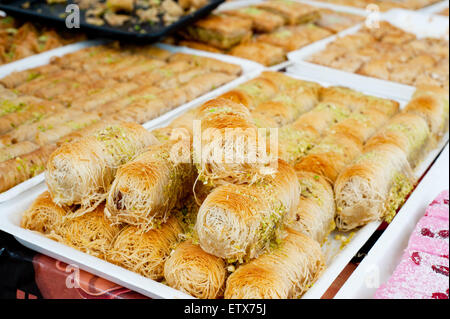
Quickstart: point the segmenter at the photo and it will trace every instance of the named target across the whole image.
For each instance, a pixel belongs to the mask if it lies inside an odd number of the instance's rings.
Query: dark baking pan
[[[182,17],[175,22],[169,25],[164,25],[162,20],[158,23],[153,24],[147,23],[139,23],[130,21],[121,26],[111,26],[106,23],[100,26],[94,25],[86,22],[86,14],[85,10],[80,10],[80,29],[67,29],[65,21],[65,13],[67,5],[74,3],[74,0],[67,0],[66,3],[58,4],[47,4],[46,0],[0,0],[0,9],[11,15],[28,20],[36,21],[42,24],[49,24],[58,28],[63,28],[67,31],[78,31],[95,36],[127,41],[153,42],[165,36],[184,28],[195,21],[206,16],[226,0],[209,0],[207,5],[189,14]]]

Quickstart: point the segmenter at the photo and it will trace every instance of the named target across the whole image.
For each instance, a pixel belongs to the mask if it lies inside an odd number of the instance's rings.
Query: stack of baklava
[[[339,38],[332,42],[322,51],[313,55],[309,60],[314,63],[358,74],[401,83],[414,86],[425,85],[434,85],[449,89],[449,59],[448,40],[436,38],[419,38],[412,34],[383,21],[377,28],[364,27],[359,32]]]
[[[144,123],[233,80],[241,74],[241,67],[210,58],[170,52],[151,46],[121,48],[115,44],[84,49],[53,60],[50,64],[20,72],[10,74],[0,80],[0,193],[42,172],[50,152],[63,143],[90,133],[108,123],[120,120],[128,122]]]
[[[425,87],[418,90],[406,108],[399,112],[398,102],[371,96],[343,87],[323,87],[316,83],[299,80],[277,72],[264,72],[257,77],[179,117],[167,127],[148,132],[136,124],[117,123],[108,125],[80,139],[64,144],[51,155],[47,165],[46,178],[49,190],[41,195],[25,213],[21,222],[24,228],[40,232],[48,237],[175,288],[198,298],[299,298],[312,286],[325,268],[325,259],[320,247],[335,228],[347,231],[381,218],[391,219],[415,184],[413,170],[448,129],[448,92],[436,87]],[[278,144],[267,141],[273,132],[267,128],[278,128]],[[258,142],[257,148],[250,142],[254,137]],[[231,157],[239,152],[243,157]]]
[[[362,21],[362,17],[351,14],[339,12],[327,9],[322,9],[297,2],[288,0],[271,0],[257,4],[232,10],[221,11],[195,23],[181,33],[182,39],[178,44],[194,48],[219,53],[224,53],[256,61],[267,66],[278,64],[286,60],[286,53],[299,49],[309,44],[341,31]]]
[[[75,42],[83,40],[85,37],[82,35],[75,36],[72,34],[64,34],[51,29],[44,28],[33,24],[29,22],[23,23],[10,16],[4,17],[0,17],[0,64],[8,63],[36,54]]]

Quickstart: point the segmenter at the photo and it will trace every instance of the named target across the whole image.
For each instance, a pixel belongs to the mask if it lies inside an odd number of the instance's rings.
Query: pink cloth
[[[399,264],[389,280],[378,289],[374,297],[377,299],[449,299],[449,195],[448,191],[444,191],[431,203],[427,209],[424,217],[420,220],[412,234],[407,248]]]

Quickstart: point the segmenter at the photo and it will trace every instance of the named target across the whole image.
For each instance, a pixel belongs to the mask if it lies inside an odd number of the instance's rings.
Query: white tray
[[[419,10],[417,11],[425,13],[437,14],[449,7],[449,1],[447,0],[446,1],[442,1],[432,5]]]
[[[150,297],[171,298],[183,298],[188,296],[178,291],[106,262],[46,238],[40,234],[20,228],[20,220],[23,213],[31,204],[36,197],[47,188],[43,183],[25,192],[20,198],[0,205],[0,229],[13,235],[24,245],[32,249],[68,263],[74,263],[81,268]],[[342,270],[378,227],[379,223],[374,222],[359,230],[347,246],[343,249],[339,250],[340,242],[334,239],[335,232],[330,237],[324,250],[327,255],[328,267],[316,284],[305,294],[304,298],[320,298],[330,286]],[[442,147],[431,152],[419,170],[419,177],[426,170]],[[259,75],[263,70],[257,70],[240,78],[236,85]],[[232,87],[231,83],[227,88],[223,87],[218,89],[215,94],[220,95]],[[359,91],[371,94],[370,88],[359,87]],[[336,83],[322,81],[318,82],[324,86],[335,85]],[[306,76],[290,75],[296,78],[310,80]],[[404,107],[405,101],[399,101]],[[339,82],[340,86],[347,84]],[[388,96],[375,94],[382,97]]]
[[[315,284],[306,293],[302,298],[309,299],[316,299],[322,297],[334,281],[346,266],[378,228],[382,222],[373,222],[354,232],[354,235],[348,244],[342,249],[340,249],[341,242],[335,239],[335,235],[343,235],[348,237],[349,233],[335,231],[331,233],[326,243],[322,248],[327,260],[327,268]],[[386,86],[383,91],[373,87],[364,85],[364,83],[346,82],[345,79],[335,78],[330,76],[326,79],[317,79],[305,74],[290,73],[288,69],[288,74],[294,77],[305,80],[313,80],[324,86],[337,85],[347,86],[366,94],[397,100],[400,104],[402,110],[411,97],[411,94],[404,95],[400,98],[392,97],[392,92],[390,88]],[[418,181],[427,171],[430,166],[448,142],[449,136],[448,132],[435,149],[431,151],[421,165],[416,170],[414,175]],[[409,203],[413,197],[412,195],[405,203]]]
[[[358,32],[362,28],[362,23],[335,35],[314,43],[299,50],[288,53],[288,57],[294,64],[290,70],[295,73],[306,74],[314,74],[316,79],[324,79],[333,78],[344,79],[346,82],[360,84],[364,86],[371,87],[383,91],[384,86],[390,89],[394,97],[402,98],[414,91],[414,87],[403,84],[348,72],[316,64],[306,61],[312,55],[326,49],[328,44],[341,37]],[[434,15],[399,9],[395,9],[380,15],[381,20],[386,21],[405,30],[413,33],[418,37],[448,37],[449,26],[447,18]]]
[[[59,57],[69,53],[75,52],[83,48],[105,44],[108,40],[94,40],[90,41],[85,41],[51,50],[37,55],[32,56],[1,66],[0,67],[0,79],[14,72],[21,71],[48,64],[53,57]],[[260,64],[240,58],[224,55],[211,53],[182,47],[178,47],[162,44],[155,45],[171,52],[179,52],[214,58],[226,62],[242,66],[242,77],[251,73],[256,70],[264,69]],[[177,116],[194,105],[204,102],[222,90],[218,88],[192,101],[178,107],[166,113],[159,117],[142,124],[146,129],[150,129],[158,127]],[[40,183],[44,180],[44,174],[42,173],[0,194],[0,203],[10,200],[26,190]],[[240,83],[240,79],[238,78],[223,86],[227,87]]]
[[[448,144],[431,169],[426,175],[409,199],[389,226],[339,291],[335,297],[341,299],[368,299],[373,297],[379,285],[387,281],[400,261],[402,255],[407,246],[411,234],[415,226],[424,214],[427,207],[442,190],[449,189],[449,147]]]
[[[364,10],[343,6],[306,0],[293,0],[300,3],[308,4],[320,8],[326,8],[334,10],[338,12],[342,12],[349,13],[362,16],[366,16],[368,13]],[[217,12],[221,12],[240,8],[255,5],[265,1],[262,0],[244,0],[240,1],[232,1],[226,2],[218,7]],[[290,66],[293,62],[289,60],[276,65],[268,67],[270,70],[277,71],[282,70]],[[259,65],[263,67],[260,63]]]

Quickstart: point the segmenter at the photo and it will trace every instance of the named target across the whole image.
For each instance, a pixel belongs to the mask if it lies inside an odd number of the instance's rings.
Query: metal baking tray
[[[195,21],[204,17],[226,0],[208,0],[208,4],[201,8],[180,18],[180,19],[169,25],[164,25],[161,18],[160,23],[151,25],[148,23],[138,23],[126,22],[123,26],[115,27],[106,24],[99,26],[87,23],[86,19],[85,10],[80,10],[80,29],[71,29],[67,28],[68,31],[79,31],[96,36],[110,38],[125,41],[153,42],[165,36],[183,28],[187,25]],[[66,13],[66,6],[75,2],[72,0],[68,0],[64,3],[47,4],[46,0],[0,0],[0,9],[9,14],[27,19],[50,24],[61,27],[66,27],[64,14]]]

